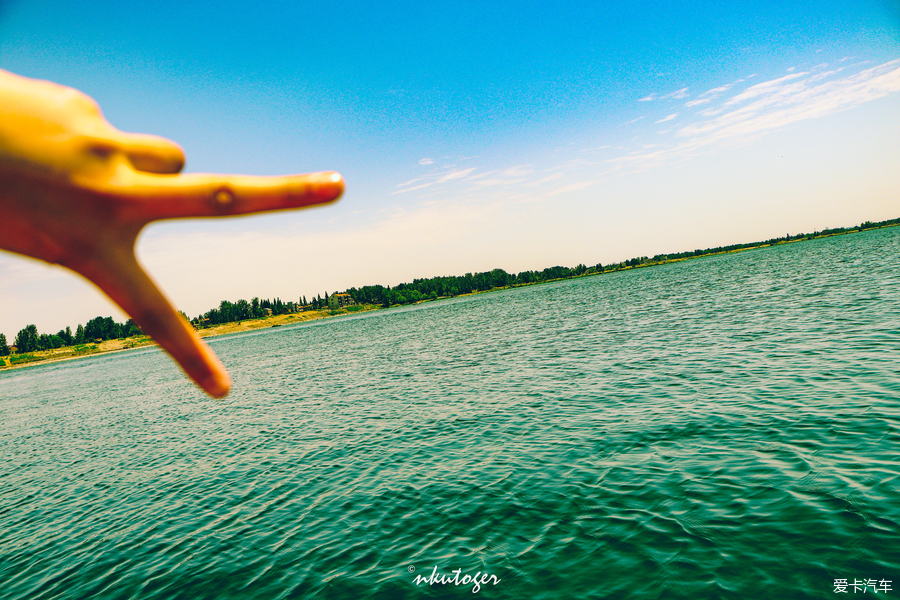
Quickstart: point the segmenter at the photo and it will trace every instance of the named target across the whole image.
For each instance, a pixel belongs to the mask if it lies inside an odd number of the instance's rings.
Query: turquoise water
[[[0,373],[0,597],[30,599],[123,598],[468,598],[528,598],[835,598],[835,579],[876,580],[900,596],[900,227],[824,239],[215,339],[211,344],[234,376],[234,392],[222,402],[205,398],[159,350],[141,350]]]

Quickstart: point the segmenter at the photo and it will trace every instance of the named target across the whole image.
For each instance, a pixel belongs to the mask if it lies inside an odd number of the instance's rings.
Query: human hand
[[[336,173],[267,177],[198,174],[178,175],[184,164],[184,153],[176,143],[154,136],[123,133],[107,122],[95,101],[77,90],[49,82],[29,79],[0,70],[0,248],[70,268],[98,286],[167,351],[197,384],[212,396],[221,397],[228,393],[231,381],[221,362],[177,312],[138,263],[133,249],[142,227],[155,220],[194,217],[228,216],[324,204],[336,200],[344,190],[343,179]]]

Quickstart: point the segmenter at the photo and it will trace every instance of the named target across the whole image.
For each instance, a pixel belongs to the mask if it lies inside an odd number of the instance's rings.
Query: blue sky
[[[332,169],[344,174],[348,191],[340,203],[326,208],[239,219],[152,224],[139,239],[138,255],[176,305],[193,316],[227,299],[279,296],[286,300],[363,285],[500,268],[514,272],[556,265],[608,263],[636,256],[727,244],[900,216],[900,5],[893,1],[744,3],[698,2],[396,3],[317,3],[157,2],[148,7],[96,1],[88,8],[47,0],[0,2],[0,69],[75,86],[97,99],[109,120],[122,130],[166,135],[186,148],[187,171],[277,174]],[[29,322],[48,332],[119,312],[91,286],[63,270],[0,253],[0,330],[10,338]]]

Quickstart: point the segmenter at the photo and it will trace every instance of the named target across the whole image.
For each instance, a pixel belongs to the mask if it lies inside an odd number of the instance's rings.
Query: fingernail
[[[318,181],[318,185],[320,193],[332,200],[337,198],[344,192],[344,181],[341,175],[335,172],[325,172],[319,174]]]
[[[316,174],[317,183],[322,184],[343,184],[343,178],[339,173],[335,172],[321,172]]]

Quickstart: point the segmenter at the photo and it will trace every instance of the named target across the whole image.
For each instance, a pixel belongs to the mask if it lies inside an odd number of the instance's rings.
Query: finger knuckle
[[[237,199],[234,193],[228,186],[220,185],[213,187],[209,197],[214,210],[224,213],[230,212],[234,210],[237,203]]]

